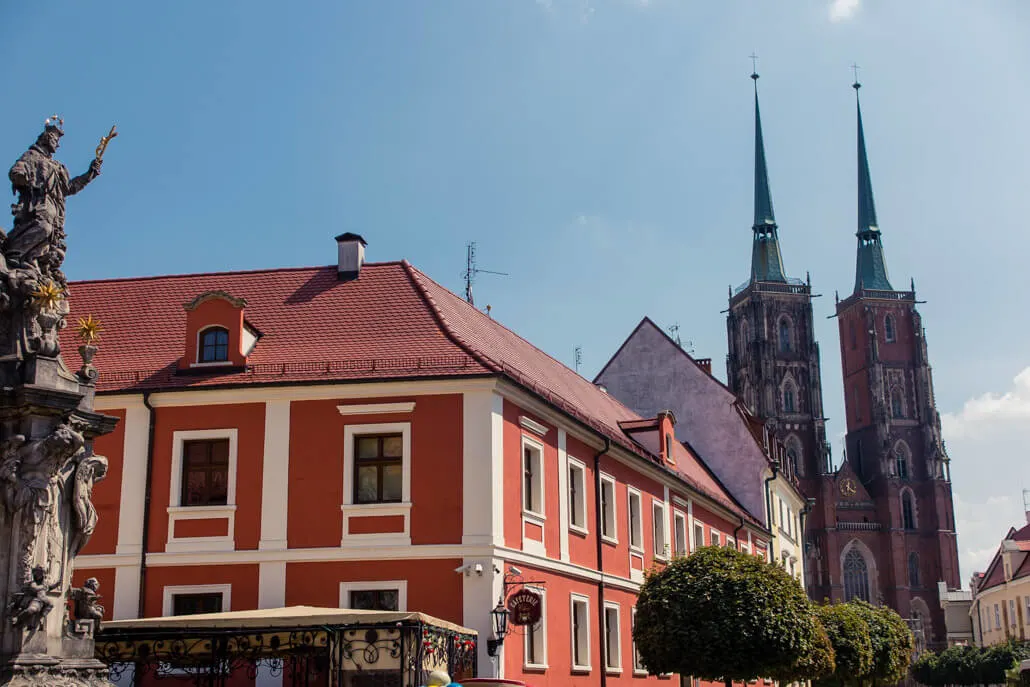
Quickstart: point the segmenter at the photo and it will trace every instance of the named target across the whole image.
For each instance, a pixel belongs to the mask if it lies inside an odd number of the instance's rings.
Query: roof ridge
[[[471,356],[487,366],[500,372],[504,367],[464,340],[454,329],[450,324],[435,300],[422,283],[421,278],[430,279],[405,259],[400,262],[407,276],[414,286],[416,291],[428,306],[442,332],[456,344],[467,352]],[[446,288],[434,281],[440,288]]]
[[[70,286],[99,284],[123,282],[131,282],[165,280],[172,280],[212,276],[228,276],[291,272],[330,269],[335,266],[331,265],[299,266],[255,269],[245,270],[229,270],[201,272],[140,276],[134,277],[120,277],[79,280],[73,280],[69,282]],[[398,260],[396,261],[370,262],[363,263],[363,268],[372,267],[387,267],[401,264],[405,261]]]

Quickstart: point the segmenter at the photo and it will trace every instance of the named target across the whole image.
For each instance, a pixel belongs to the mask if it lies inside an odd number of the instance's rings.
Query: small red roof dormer
[[[675,438],[674,427],[677,421],[671,409],[658,412],[657,417],[659,428],[660,454],[661,459],[666,463],[672,465],[676,463],[674,455],[673,443],[677,440]]]
[[[224,291],[206,291],[183,305],[186,312],[185,352],[179,363],[179,369],[200,371],[209,368],[245,368],[248,353],[256,342],[257,332],[247,325],[244,318],[244,311],[247,303],[245,299],[235,297]]]

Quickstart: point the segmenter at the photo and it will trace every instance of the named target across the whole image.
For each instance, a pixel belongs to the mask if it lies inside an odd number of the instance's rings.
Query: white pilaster
[[[265,403],[265,422],[262,481],[261,526],[259,550],[285,550],[287,546],[287,519],[289,464],[290,400],[272,400]]]
[[[497,558],[487,559],[466,557],[462,560],[466,567],[480,563],[483,568],[482,577],[474,572],[470,574],[460,573],[463,577],[463,620],[462,625],[478,632],[477,670],[480,677],[503,677],[503,645],[499,648],[497,657],[491,658],[487,652],[487,641],[494,637],[493,619],[490,612],[503,596],[503,573],[505,562]],[[521,634],[511,633],[506,641],[520,641]]]
[[[568,499],[569,487],[568,483],[569,473],[569,468],[567,450],[567,434],[565,430],[558,428],[557,435],[558,479],[559,530],[560,560],[568,562],[570,558],[569,549],[569,503]],[[583,494],[580,498],[585,499],[587,495]]]
[[[689,547],[690,552],[692,553],[696,551],[697,545],[695,541],[694,530],[693,505],[692,499],[687,499],[687,523]]]
[[[281,608],[285,606],[286,576],[286,561],[279,562],[263,562],[259,564],[259,586],[258,609],[264,609]]]
[[[126,566],[115,567],[115,575],[113,595],[112,620],[133,619],[139,617],[140,577],[140,564]]]
[[[462,477],[463,523],[462,544],[503,546],[503,398],[489,390],[468,392],[463,394],[463,434]]]
[[[136,557],[135,565],[116,567],[113,595],[112,616],[115,620],[137,618],[139,613],[140,591],[140,581],[147,472],[147,458],[150,430],[150,413],[139,398],[129,399],[125,406],[124,432],[116,554]]]

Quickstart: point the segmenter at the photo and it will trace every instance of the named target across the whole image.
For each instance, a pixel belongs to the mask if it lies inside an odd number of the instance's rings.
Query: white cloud
[[[831,21],[835,22],[846,21],[853,17],[860,6],[862,0],[833,0],[830,7],[829,15]]]
[[[1030,445],[1030,366],[1015,375],[1010,389],[1001,393],[990,392],[968,399],[957,412],[942,414],[942,429],[950,458],[960,561],[964,584],[975,570],[984,570],[1009,528],[1021,526],[1026,521],[1020,490],[1030,486],[1030,461],[1026,461],[1026,447]]]

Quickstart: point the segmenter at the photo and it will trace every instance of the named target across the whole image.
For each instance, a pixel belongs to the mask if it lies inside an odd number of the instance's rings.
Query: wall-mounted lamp
[[[490,612],[493,620],[495,639],[489,639],[487,642],[487,652],[490,657],[496,656],[498,648],[503,644],[508,628],[509,612],[500,600],[496,607]]]

